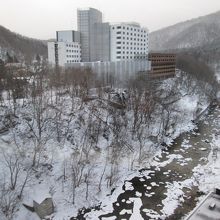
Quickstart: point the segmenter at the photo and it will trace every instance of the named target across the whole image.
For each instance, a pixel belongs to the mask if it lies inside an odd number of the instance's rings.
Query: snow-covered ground
[[[212,136],[211,149],[210,153],[208,157],[208,163],[204,166],[199,165],[193,170],[194,172],[194,176],[197,181],[199,184],[199,189],[207,194],[208,192],[212,191],[216,188],[220,188],[220,131],[220,113],[216,119],[215,117],[213,133]]]
[[[135,116],[134,102],[130,105],[131,109],[123,111],[109,107],[103,96],[102,99],[85,102],[78,98],[67,94],[57,98],[53,92],[44,94],[43,99],[29,100],[20,100],[15,106],[6,100],[1,108],[1,114],[0,127],[15,120],[15,126],[0,136],[0,163],[1,168],[0,177],[1,184],[10,185],[10,179],[7,174],[11,168],[5,161],[13,160],[12,167],[18,159],[19,168],[18,179],[14,192],[14,197],[21,191],[26,175],[29,176],[22,195],[22,200],[18,200],[13,218],[19,220],[39,219],[36,214],[27,210],[21,203],[31,204],[33,200],[41,200],[49,194],[53,199],[55,207],[54,220],[64,220],[77,215],[78,209],[84,207],[91,207],[101,204],[101,210],[97,212],[91,212],[86,215],[88,219],[96,219],[101,214],[112,211],[112,204],[120,193],[125,179],[130,179],[138,174],[137,170],[143,167],[150,167],[155,154],[160,155],[161,149],[157,143],[162,142],[169,144],[182,132],[190,130],[194,127],[192,121],[197,114],[197,110],[201,111],[207,107],[208,103],[206,96],[198,92],[190,93],[189,89],[183,78],[178,82],[179,78],[166,80],[161,86],[161,99],[166,98],[167,103],[163,103],[164,109],[159,105],[145,124],[142,115]],[[164,213],[168,214],[176,206],[175,202],[182,192],[175,190],[176,195],[170,192],[174,188],[178,189],[179,185],[191,185],[190,181],[183,183],[175,183],[175,186],[168,186],[168,194],[175,196],[164,202]],[[140,206],[140,199],[133,197],[134,210],[138,210]],[[178,95],[168,99],[165,95],[170,93],[174,88],[178,90]],[[15,118],[3,118],[13,110],[17,112]],[[137,121],[135,125],[139,132],[134,135],[134,118],[137,116]],[[165,165],[174,159],[171,154],[169,161],[165,161],[160,167]],[[167,124],[166,134],[162,130],[162,125]],[[107,196],[114,187],[115,189],[112,196]],[[132,214],[132,218],[139,218],[136,212]],[[166,207],[169,201],[173,201],[172,206]],[[140,110],[145,110],[145,106],[140,106]],[[36,109],[36,104],[40,109]]]
[[[198,186],[199,190],[207,194],[215,188],[220,188],[220,182],[219,151],[220,137],[219,133],[220,125],[220,109],[217,109],[214,116],[209,116],[205,122],[204,120],[204,126],[208,124],[208,133],[205,129],[203,134],[191,132],[192,138],[189,136],[185,137],[180,147],[175,154],[169,154],[165,156],[166,160],[161,161],[162,156],[159,153],[150,164],[151,165],[148,170],[128,177],[125,183],[125,189],[121,186],[107,199],[103,200],[101,210],[97,211],[95,210],[85,215],[86,219],[98,219],[98,215],[107,216],[106,213],[113,213],[108,217],[104,217],[101,219],[117,219],[118,211],[116,211],[112,204],[118,204],[124,201],[124,203],[133,202],[133,209],[123,209],[119,214],[121,216],[126,213],[130,214],[138,219],[145,219],[140,214],[141,209],[148,217],[155,219],[164,219],[173,214],[176,208],[188,200],[188,196],[185,194],[184,189],[193,190],[193,187]],[[152,198],[155,194],[153,187],[158,187],[162,190],[164,186],[168,190],[164,193],[165,199],[162,200],[162,204],[159,203],[160,199],[159,197],[155,200],[158,202],[158,206],[162,207],[160,213],[150,208],[151,205],[147,208],[142,209],[143,202],[146,198],[142,197],[143,201],[140,198],[145,191],[145,197]],[[134,187],[131,182],[133,177],[138,177],[140,182],[147,188],[144,190],[139,186]],[[133,191],[135,198],[130,197],[126,199],[118,200],[120,194],[125,196],[126,192]],[[208,159],[209,163],[202,163],[205,159],[202,155],[206,155],[207,148],[211,148]],[[197,161],[197,165],[193,170],[191,175],[184,172],[191,168],[194,161]],[[201,152],[201,156],[197,158],[192,155],[188,155],[188,152],[197,152]],[[176,164],[183,167],[183,171],[181,174],[177,172],[179,168],[173,168],[171,167]],[[167,171],[163,173],[163,177],[161,177],[160,170],[165,168]],[[176,174],[175,181],[170,180],[168,179]],[[199,142],[195,142],[196,138],[194,136],[195,134],[200,140]],[[158,182],[149,181],[156,175],[154,179]],[[168,181],[164,182],[167,176]],[[205,147],[201,147],[203,142]]]

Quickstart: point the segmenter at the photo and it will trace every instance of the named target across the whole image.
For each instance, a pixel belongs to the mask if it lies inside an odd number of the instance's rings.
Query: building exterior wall
[[[47,43],[48,49],[48,62],[53,65],[55,65],[56,61],[55,54],[56,54],[55,49],[55,44],[56,46],[55,42],[49,42]]]
[[[76,42],[80,43],[80,33],[78,31],[68,30],[66,31],[57,31],[56,34],[56,40],[59,42]]]
[[[48,42],[48,60],[51,65],[64,66],[66,65],[64,64],[72,63],[81,62],[81,48],[79,43],[75,42]]]
[[[149,61],[151,61],[151,71],[149,72],[149,76],[152,78],[164,78],[173,77],[175,76],[176,66],[176,56],[175,54],[161,53],[149,53]]]
[[[146,59],[146,58],[148,54],[148,30],[145,28],[141,28],[139,24],[133,23],[121,23],[117,24],[111,25],[110,31],[111,51],[111,61],[127,60],[136,59]]]
[[[147,72],[150,70],[151,66],[150,67],[150,62],[146,60],[124,60],[122,61],[117,61],[109,62],[111,61],[101,62],[92,62],[74,63],[68,64],[67,63],[66,68],[83,68],[81,69],[91,68],[91,69],[100,79],[104,79],[107,82],[111,81],[112,77],[113,78],[117,81],[115,83],[122,84],[126,82],[129,78],[135,77],[135,75],[139,72]]]
[[[78,9],[77,12],[77,18],[78,30],[80,33],[80,38],[82,46],[82,61],[84,62],[88,62],[94,60],[95,60],[96,54],[96,48],[94,44],[96,36],[95,33],[94,24],[98,23],[102,23],[102,13],[96,9],[91,8],[88,8],[84,9]]]
[[[73,34],[73,42],[76,42],[81,43],[80,40],[80,32],[76,31],[74,31]]]
[[[98,23],[94,25],[95,35],[96,35],[94,43],[95,49],[94,47],[95,55],[93,61],[110,61],[110,27],[109,23]]]

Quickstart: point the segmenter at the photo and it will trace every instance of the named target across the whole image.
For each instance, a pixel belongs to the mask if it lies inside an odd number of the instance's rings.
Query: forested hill
[[[2,26],[0,26],[0,55],[4,56],[7,52],[12,56],[16,56],[19,60],[23,59],[27,60],[31,60],[35,58],[37,54],[38,54],[45,57],[47,56],[47,47],[45,42],[40,40],[29,38],[13,32]]]
[[[218,46],[220,33],[220,10],[218,12],[197,18],[176,24],[172,26],[167,27],[154,32],[150,33],[150,49],[156,51],[167,50],[172,49],[193,48],[202,47],[206,45],[212,44],[212,47]]]

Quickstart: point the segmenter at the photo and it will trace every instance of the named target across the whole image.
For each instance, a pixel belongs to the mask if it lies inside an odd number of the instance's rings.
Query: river
[[[155,162],[155,165],[148,168],[139,170],[139,175],[138,175],[130,180],[126,180],[122,188],[122,193],[118,195],[117,200],[112,204],[113,208],[113,212],[104,214],[99,216],[100,220],[115,219],[119,220],[126,219],[147,219],[173,219],[177,220],[182,218],[195,207],[198,199],[203,194],[200,193],[196,184],[191,184],[197,180],[193,180],[193,169],[200,164],[202,165],[207,163],[207,157],[210,153],[213,134],[219,129],[219,125],[215,122],[215,118],[220,116],[220,108],[212,108],[204,119],[199,121],[197,129],[181,134],[179,137],[175,139],[172,145],[164,148],[161,155],[154,158]],[[72,219],[84,219],[82,212],[78,217]],[[169,209],[174,214],[168,215]],[[84,210],[84,213],[89,212],[89,210]],[[182,183],[182,189],[180,186]]]

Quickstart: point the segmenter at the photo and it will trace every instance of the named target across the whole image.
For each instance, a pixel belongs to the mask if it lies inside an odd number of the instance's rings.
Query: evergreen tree
[[[16,56],[14,54],[13,59],[14,64],[15,63],[19,63],[19,62]]]
[[[10,56],[8,52],[7,51],[6,58],[6,63],[13,63],[14,59],[13,61],[13,57]]]
[[[38,53],[36,56],[37,63],[38,61],[38,64],[41,60],[40,56],[39,55]]]

